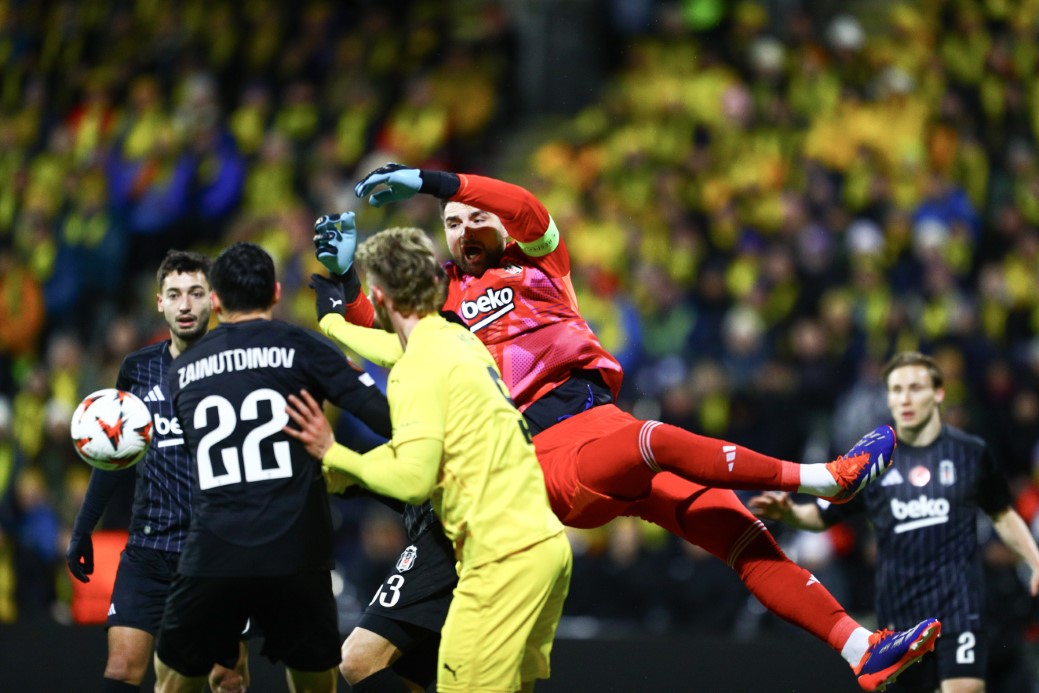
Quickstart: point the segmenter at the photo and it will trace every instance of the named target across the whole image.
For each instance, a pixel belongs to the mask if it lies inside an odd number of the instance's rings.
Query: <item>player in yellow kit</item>
[[[367,272],[372,301],[384,327],[392,327],[405,350],[390,372],[387,390],[394,433],[390,442],[362,456],[336,443],[318,402],[307,393],[290,399],[289,415],[300,429],[286,429],[329,469],[345,472],[346,478],[376,492],[416,504],[429,498],[455,548],[459,579],[442,633],[437,676],[437,691],[500,691],[533,690],[535,679],[549,676],[549,654],[570,581],[572,554],[561,524],[549,506],[543,477],[525,420],[512,403],[493,358],[476,336],[438,315],[448,280],[424,231],[400,227],[375,234],[358,249],[356,260]],[[342,316],[330,312],[321,319],[343,321]]]

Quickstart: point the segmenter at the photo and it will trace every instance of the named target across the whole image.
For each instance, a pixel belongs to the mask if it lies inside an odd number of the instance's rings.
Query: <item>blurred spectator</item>
[[[44,304],[41,286],[30,269],[18,260],[16,252],[10,248],[0,244],[0,394],[13,395],[14,364],[32,357],[39,347],[38,340],[44,324]]]
[[[245,161],[239,153],[232,131],[223,121],[219,102],[220,96],[215,79],[207,73],[197,73],[185,79],[181,87],[180,101],[175,116],[178,128],[186,138],[194,172],[190,195],[187,225],[178,242],[182,246],[219,242],[229,220],[239,205],[246,176]]]
[[[182,245],[183,224],[189,212],[191,186],[194,173],[193,162],[184,150],[184,144],[170,119],[149,113],[142,115],[118,141],[107,163],[108,183],[112,208],[120,222],[126,225],[128,233],[128,256],[145,268],[155,266],[168,248]]]
[[[16,592],[15,563],[14,555],[16,543],[15,530],[14,480],[20,465],[19,455],[12,433],[12,411],[9,399],[5,395],[0,395],[0,623],[10,623],[15,621],[18,613]]]
[[[51,395],[48,371],[41,365],[35,365],[21,383],[21,389],[12,400],[12,434],[18,450],[29,460],[34,460],[42,448],[45,428],[46,406]]]
[[[102,165],[93,165],[88,168],[76,169],[73,180],[74,188],[65,213],[61,220],[60,242],[72,250],[74,255],[75,273],[81,280],[81,296],[76,305],[81,317],[75,322],[82,335],[91,335],[93,326],[89,324],[94,305],[116,302],[123,278],[128,269],[125,227],[117,223],[107,204],[108,198],[107,183]]]
[[[36,618],[48,614],[50,609],[55,606],[57,595],[56,586],[58,570],[62,565],[63,552],[60,543],[60,519],[55,509],[52,494],[42,473],[31,466],[23,469],[17,474],[14,483],[14,526],[13,533],[16,540],[14,558],[17,601],[20,618]]]

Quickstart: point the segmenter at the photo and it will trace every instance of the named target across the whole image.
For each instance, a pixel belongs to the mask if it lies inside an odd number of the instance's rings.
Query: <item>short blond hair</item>
[[[432,241],[423,230],[413,227],[396,227],[381,231],[370,237],[359,246],[355,255],[356,262],[366,271],[369,283],[379,286],[392,300],[395,310],[404,315],[425,315],[438,312],[446,299],[447,285],[447,273],[436,258]]]

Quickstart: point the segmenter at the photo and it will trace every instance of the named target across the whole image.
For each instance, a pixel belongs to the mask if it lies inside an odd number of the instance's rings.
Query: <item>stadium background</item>
[[[168,246],[214,251],[240,238],[259,242],[275,256],[285,291],[278,317],[313,326],[311,223],[321,213],[356,209],[362,232],[405,223],[438,229],[435,202],[419,199],[382,210],[362,207],[352,194],[353,181],[383,161],[495,175],[522,184],[542,198],[569,240],[582,311],[626,367],[625,408],[791,459],[825,461],[887,416],[878,371],[892,351],[917,347],[937,356],[947,376],[946,419],[990,440],[1028,520],[1039,528],[1039,290],[1039,170],[1035,142],[1039,119],[1039,2],[1032,0],[821,1],[613,0],[137,1],[0,1],[0,481],[0,671],[34,675],[75,651],[85,658],[76,681],[95,680],[103,667],[103,630],[73,625],[62,553],[89,474],[67,441],[67,418],[82,394],[112,383],[123,355],[166,332],[152,300],[155,266]],[[689,673],[727,661],[735,669],[696,688],[733,691],[774,665],[777,690],[854,690],[838,657],[762,611],[724,566],[649,526],[621,520],[600,531],[571,533],[578,560],[560,650],[632,638],[640,657],[612,659],[626,670],[644,666],[686,691]],[[1039,621],[1004,548],[985,543],[997,628],[992,691],[1031,691]],[[775,529],[790,555],[817,574],[855,615],[868,623],[872,609],[869,530],[855,525],[812,536]],[[403,541],[398,520],[372,504],[337,503],[344,628]],[[102,521],[107,528],[126,527],[129,489]]]

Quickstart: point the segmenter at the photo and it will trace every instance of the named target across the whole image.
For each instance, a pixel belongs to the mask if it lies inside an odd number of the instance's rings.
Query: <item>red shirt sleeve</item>
[[[366,294],[362,291],[360,291],[357,298],[352,302],[346,305],[344,311],[344,318],[350,323],[364,327],[373,327],[374,323],[374,308]]]

